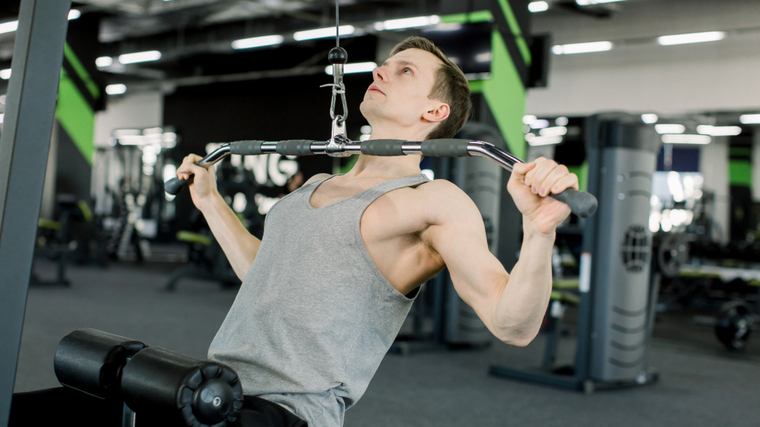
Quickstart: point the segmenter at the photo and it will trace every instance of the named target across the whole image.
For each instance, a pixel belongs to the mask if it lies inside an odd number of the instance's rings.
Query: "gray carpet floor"
[[[752,337],[746,353],[732,353],[724,350],[712,335],[712,329],[691,324],[686,315],[661,316],[656,328],[651,349],[651,365],[659,371],[660,381],[647,386],[586,394],[488,376],[488,369],[493,364],[516,367],[540,365],[544,337],[540,336],[527,348],[516,348],[497,342],[482,350],[445,350],[418,352],[403,356],[388,354],[363,398],[347,412],[345,426],[350,427],[419,426],[721,426],[759,426],[760,419],[760,337]],[[235,289],[223,289],[213,283],[196,280],[183,280],[175,293],[162,291],[171,265],[114,264],[108,268],[71,267],[67,273],[71,287],[34,286],[30,288],[15,385],[17,392],[57,386],[52,364],[58,340],[75,329],[89,327],[103,330],[194,356],[204,357],[208,346],[235,296]],[[574,342],[571,334],[561,342],[559,357],[561,362],[571,362]],[[53,274],[52,266],[40,261],[36,266],[38,275]]]

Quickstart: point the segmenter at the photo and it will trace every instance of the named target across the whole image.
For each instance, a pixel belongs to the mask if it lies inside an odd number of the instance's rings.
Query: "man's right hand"
[[[194,204],[199,210],[203,211],[209,200],[218,195],[215,170],[215,166],[212,166],[208,169],[194,164],[203,158],[194,154],[190,154],[184,158],[182,163],[177,170],[176,176],[180,179],[188,180],[193,176],[193,181],[189,186],[190,193]]]

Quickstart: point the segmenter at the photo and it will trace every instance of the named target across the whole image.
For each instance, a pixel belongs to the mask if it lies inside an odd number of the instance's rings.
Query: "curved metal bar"
[[[196,163],[196,165],[208,168],[212,165],[220,161],[226,157],[231,154],[230,147],[230,143],[226,143],[208,154],[203,158]]]
[[[463,157],[464,155],[485,157],[490,159],[511,172],[515,163],[525,162],[488,142],[451,139],[441,141],[439,146],[429,141],[377,140],[378,146],[365,147],[364,152],[372,155],[389,156],[420,154],[442,157]],[[241,154],[272,154],[295,155],[326,154],[336,157],[352,154],[362,153],[362,143],[353,142],[339,135],[326,142],[303,140],[297,140],[274,142],[264,142],[253,144],[247,150],[239,150],[240,145],[235,143],[226,144],[209,154],[196,164],[207,167],[222,159],[231,153],[231,144],[235,144],[235,152]],[[584,218],[594,214],[598,205],[596,198],[587,192],[580,192],[570,188],[559,194],[551,194],[552,197],[569,205],[574,213]],[[176,178],[167,182],[165,186],[167,192],[174,194],[190,181],[181,181]],[[241,141],[248,144],[253,141]]]
[[[501,149],[490,143],[484,141],[474,140],[467,143],[467,151],[470,156],[478,156],[488,158],[496,162],[506,169],[511,171],[514,163],[524,163],[522,160]],[[310,148],[313,154],[361,154],[361,142],[346,140],[332,140],[330,141],[312,141]],[[207,167],[216,163],[230,154],[230,143],[226,143],[210,153],[198,162],[199,166]],[[405,155],[422,153],[422,142],[406,141],[402,145],[402,150]],[[264,142],[261,146],[261,154],[271,154],[278,153],[278,141]]]
[[[492,159],[503,167],[511,172],[515,163],[524,163],[522,160],[512,155],[505,151],[498,148],[492,144],[482,141],[472,141],[468,144],[467,149],[468,153],[472,156],[478,156]]]

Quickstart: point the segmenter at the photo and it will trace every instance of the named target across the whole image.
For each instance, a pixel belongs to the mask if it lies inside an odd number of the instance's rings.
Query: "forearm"
[[[495,313],[495,324],[504,336],[500,337],[506,342],[517,345],[526,345],[538,334],[550,298],[552,287],[552,275],[551,256],[556,234],[552,233],[546,234],[524,227],[524,236],[519,259],[512,271],[501,295]]]
[[[242,280],[252,264],[260,246],[260,240],[249,233],[237,216],[218,193],[214,193],[204,204],[201,210],[214,236],[224,252],[237,276]]]

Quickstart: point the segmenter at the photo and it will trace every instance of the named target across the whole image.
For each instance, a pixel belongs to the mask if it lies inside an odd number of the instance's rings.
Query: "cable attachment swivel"
[[[344,70],[344,66],[347,61],[347,51],[341,47],[336,46],[328,53],[328,58],[332,66],[334,83],[330,84],[326,84],[319,87],[332,87],[332,95],[330,112],[330,116],[332,120],[332,136],[327,145],[328,149],[327,152],[330,156],[337,157],[348,157],[348,153],[342,152],[342,148],[345,147],[345,143],[349,141],[346,135],[346,127],[345,125],[348,114],[345,85],[343,81]],[[342,108],[342,114],[336,115],[335,110],[336,100],[339,96],[341,98]]]

